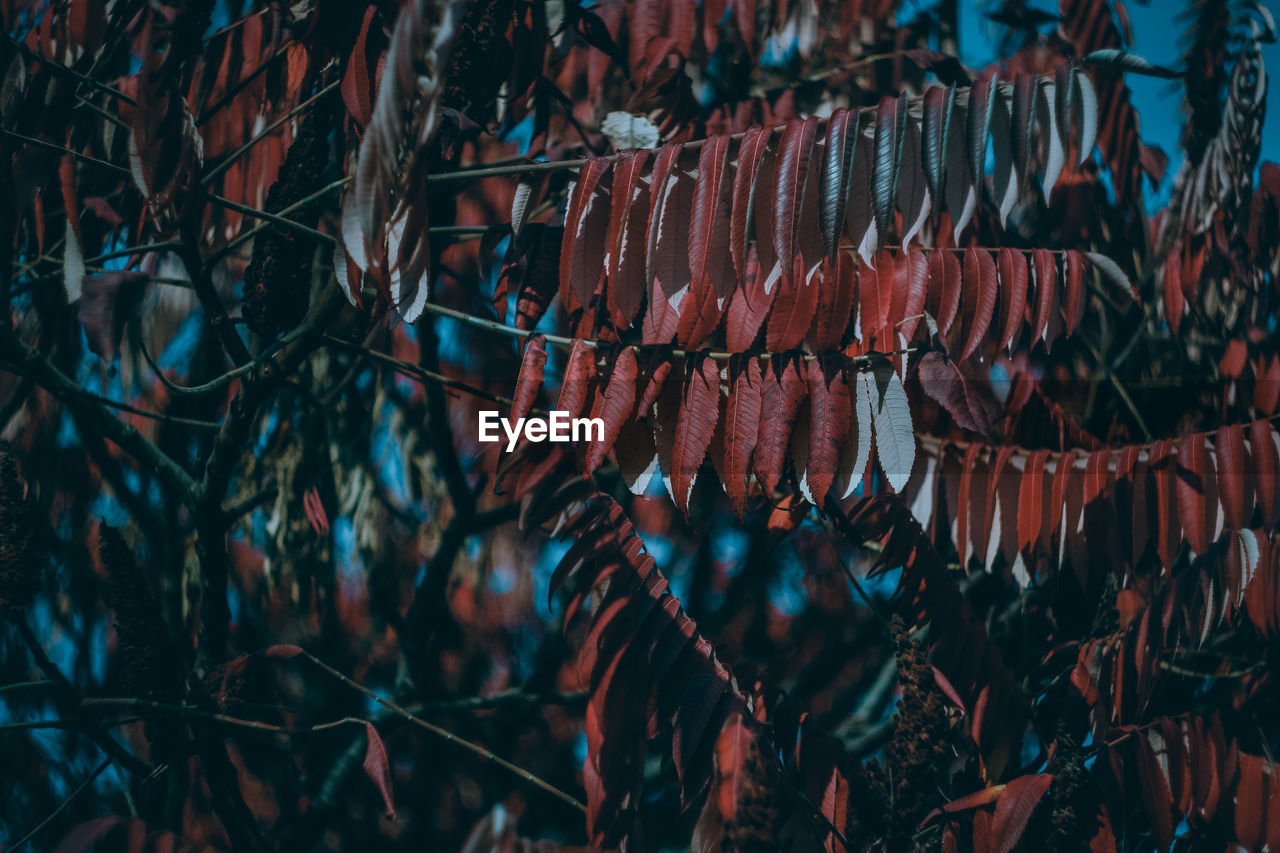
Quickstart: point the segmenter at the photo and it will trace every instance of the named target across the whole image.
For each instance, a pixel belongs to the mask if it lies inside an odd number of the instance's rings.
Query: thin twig
[[[201,179],[201,183],[207,186],[232,165],[246,152],[271,135],[285,123],[311,106],[324,96],[336,89],[341,83],[340,79],[332,82],[313,95],[297,105],[291,110],[270,124],[236,150],[230,153],[204,175]]]
[[[102,761],[93,772],[72,791],[66,797],[52,812],[35,827],[12,844],[10,851],[17,851],[37,835],[63,812],[75,798],[91,786],[94,781],[111,765],[112,760],[108,758]]]
[[[88,84],[131,106],[136,106],[136,100],[120,91],[110,86],[85,75],[66,65],[51,59],[38,52],[34,51],[21,42],[6,35],[7,40],[25,54],[34,59],[74,78],[80,82]]]
[[[461,738],[449,731],[424,720],[392,701],[382,697],[327,664],[304,649],[301,653],[309,660],[335,678],[409,722],[426,730],[447,741],[463,748],[483,759],[494,763],[584,813],[587,809],[580,801],[542,779],[502,758],[481,746]]]

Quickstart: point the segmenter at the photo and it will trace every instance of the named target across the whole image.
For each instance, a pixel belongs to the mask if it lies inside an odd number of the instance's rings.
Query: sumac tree
[[[261,2],[254,0],[2,1],[0,333],[0,765],[4,849],[314,849],[912,851],[1280,849],[1276,658],[1280,621],[1280,345],[1280,168],[1261,159],[1273,15],[1257,2],[1187,2],[1185,55],[1169,70],[1141,57],[1119,0],[1062,0],[1053,12],[1012,1],[989,13],[1005,58],[983,69],[959,61],[959,4],[736,0]],[[1129,75],[1165,77],[1186,93],[1178,165],[1159,195],[1169,156],[1141,136]],[[596,420],[600,435],[577,443],[482,441],[476,424],[492,409],[513,421],[554,413]]]

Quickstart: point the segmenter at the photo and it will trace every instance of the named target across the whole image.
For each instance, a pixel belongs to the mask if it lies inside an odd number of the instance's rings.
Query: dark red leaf
[[[1009,853],[1021,840],[1031,816],[1051,785],[1053,776],[1049,774],[1038,774],[1031,776],[1021,776],[1007,783],[997,802],[991,826],[992,845],[993,853]]]
[[[803,362],[798,362],[796,358],[778,355],[770,360],[763,377],[762,412],[753,462],[753,470],[764,489],[766,495],[772,495],[781,477],[797,415],[806,395],[805,375],[800,372]]]
[[[710,445],[718,419],[720,406],[720,381],[719,362],[703,354],[691,365],[676,426],[672,451],[671,485],[675,502],[679,509],[687,514],[688,502],[700,468]]]
[[[366,722],[367,747],[362,766],[366,774],[377,788],[382,797],[387,818],[395,819],[396,815],[392,793],[392,784],[387,753],[381,738],[372,723]]]
[[[725,487],[731,505],[740,519],[745,516],[747,489],[752,459],[758,438],[761,415],[762,393],[764,380],[759,360],[753,356],[734,356],[729,365],[730,387],[723,429],[724,437],[723,448],[724,458],[722,466]]]
[[[545,337],[539,334],[531,337],[525,347],[510,410],[510,418],[513,422],[526,417],[533,408],[543,383],[545,365],[547,360],[547,354],[545,350]]]
[[[1000,338],[1000,346],[1006,348],[1012,354],[1014,340],[1024,315],[1028,285],[1027,257],[1020,251],[1008,247],[1000,249],[998,257],[998,271],[1000,283],[1000,291],[1003,308],[1003,323]]]
[[[965,361],[977,350],[991,323],[997,299],[998,289],[998,276],[995,264],[988,251],[971,248],[966,250],[963,271],[963,285],[964,291],[962,300],[963,318],[962,326],[965,341],[959,361]]]
[[[985,409],[975,391],[971,389],[957,366],[941,352],[929,351],[922,355],[917,366],[921,386],[927,395],[941,405],[962,428],[990,439],[990,428]]]
[[[588,475],[599,466],[607,453],[613,446],[624,424],[632,419],[635,408],[636,384],[638,373],[637,361],[633,350],[628,346],[623,346],[614,361],[608,382],[602,395],[598,395],[591,415],[604,421],[602,440],[590,442],[586,455],[585,470]]]

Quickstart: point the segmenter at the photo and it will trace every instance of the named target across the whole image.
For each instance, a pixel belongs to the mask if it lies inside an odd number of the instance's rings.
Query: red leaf
[[[1153,475],[1156,489],[1158,521],[1157,552],[1165,569],[1171,569],[1182,537],[1182,531],[1178,513],[1179,500],[1177,494],[1178,488],[1175,477],[1176,459],[1173,453],[1173,440],[1165,439],[1153,444],[1149,457],[1149,467]]]
[[[303,649],[298,646],[290,644],[278,644],[267,647],[260,652],[264,657],[276,659],[291,659],[304,653]]]
[[[545,365],[547,360],[547,354],[545,350],[545,337],[539,334],[531,337],[525,347],[509,414],[510,420],[514,422],[527,416],[534,406],[543,383]]]
[[[819,352],[839,349],[854,308],[855,290],[854,256],[847,252],[839,252],[834,260],[826,259],[813,287],[817,288],[817,301],[808,335],[808,339],[814,351]]]
[[[1004,317],[1000,340],[1000,345],[1008,350],[1012,356],[1013,342],[1024,314],[1028,284],[1028,272],[1026,256],[1020,251],[1006,247],[1000,249],[998,257],[998,268]]]
[[[802,277],[784,277],[778,285],[766,331],[766,346],[770,352],[782,352],[797,348],[803,340],[814,319],[819,301],[820,283],[808,282]]]
[[[1036,306],[1034,314],[1032,334],[1030,341],[1031,346],[1043,338],[1048,345],[1049,341],[1047,336],[1057,297],[1057,267],[1051,252],[1046,249],[1038,248],[1032,250],[1032,261],[1034,270],[1036,293]]]
[[[775,177],[774,204],[774,244],[782,270],[782,279],[784,284],[790,279],[803,279],[803,262],[800,257],[799,232],[803,211],[807,203],[806,192],[814,149],[818,119],[812,116],[808,119],[791,121],[786,125],[779,145],[778,164]]]
[[[1263,525],[1269,529],[1274,528],[1280,520],[1280,456],[1277,452],[1274,437],[1274,432],[1268,420],[1258,420],[1250,423],[1250,455],[1252,459],[1256,492]]]
[[[740,715],[734,714],[726,722],[715,743],[715,751],[718,782],[716,789],[716,802],[724,821],[733,820],[737,813],[739,797],[747,780],[747,774],[744,767],[754,736],[744,723]]]
[[[891,309],[891,320],[895,330],[900,332],[903,338],[908,342],[912,341],[924,310],[929,272],[929,262],[922,251],[914,247],[909,249],[899,261],[897,268],[898,279],[894,289],[894,299]],[[902,302],[897,301],[902,296]]]
[[[959,259],[954,253],[946,250],[936,250],[930,255],[929,276],[929,293],[938,293],[938,301],[932,310],[936,317],[939,334],[945,337],[951,328],[959,310],[962,285],[962,277]]]
[[[922,355],[917,365],[918,374],[922,389],[931,398],[940,404],[962,428],[990,438],[990,429],[985,409],[975,391],[971,388],[956,365],[941,352],[929,351]]]
[[[1044,511],[1044,471],[1049,454],[1048,450],[1039,450],[1027,457],[1024,467],[1019,496],[1018,525],[1018,547],[1030,557],[1035,551],[1037,542],[1040,537]]]
[[[714,433],[720,406],[720,378],[718,362],[702,354],[690,369],[675,431],[672,459],[671,484],[676,506],[687,515],[689,498]]]
[[[1148,738],[1141,732],[1135,739],[1136,770],[1143,783],[1140,787],[1141,795],[1158,849],[1170,849],[1173,833],[1172,796],[1166,776]]]
[[[562,299],[568,306],[570,292],[584,308],[589,306],[604,267],[610,216],[608,190],[601,180],[611,166],[612,160],[601,157],[590,160],[580,170],[566,216],[560,264],[561,274],[560,285]]]
[[[700,279],[691,279],[689,292],[681,302],[678,321],[676,327],[676,342],[683,350],[696,350],[717,328],[721,320],[723,300],[719,299],[713,287],[711,278],[705,275]]]
[[[753,356],[735,356],[730,362],[729,371],[731,383],[725,416],[723,451],[724,455],[723,468],[724,484],[730,503],[740,520],[745,514],[748,479],[752,460],[758,437],[762,400],[763,378],[759,360]]]
[[[661,293],[673,309],[677,309],[680,295],[689,284],[688,253],[689,219],[692,196],[692,179],[677,166],[682,146],[677,143],[665,146],[658,154],[653,169],[650,186],[650,212],[648,226],[646,264],[650,301],[649,314],[654,313],[654,303]]]
[[[1217,510],[1216,501],[1210,501],[1210,488],[1211,464],[1204,433],[1191,433],[1182,437],[1178,448],[1177,495],[1179,514],[1185,535],[1194,553],[1203,554],[1207,551],[1214,531]]]
[[[612,180],[610,212],[607,305],[617,327],[622,328],[629,326],[640,310],[646,289],[646,225],[650,204],[649,185],[641,178],[650,156],[647,149],[624,153],[615,163]]]
[[[801,475],[800,490],[814,506],[823,507],[839,465],[841,447],[848,438],[852,414],[852,404],[841,366],[835,358],[814,358],[808,362],[808,384],[810,392],[810,427],[806,461],[802,469],[796,473]]]
[[[372,20],[377,11],[377,6],[370,5],[365,11],[359,33],[349,59],[341,85],[342,98],[351,117],[363,128],[368,126],[372,118],[372,89],[368,67],[367,38]]]
[[[563,380],[555,406],[555,410],[566,412],[570,419],[582,416],[587,407],[588,396],[595,376],[595,349],[590,343],[582,339],[575,339],[565,365]]]
[[[1065,271],[1065,287],[1063,308],[1065,320],[1065,333],[1069,336],[1073,333],[1083,316],[1084,306],[1083,291],[1083,260],[1081,254],[1075,250],[1068,250],[1064,253]]]
[[[659,362],[650,369],[645,389],[637,408],[637,417],[646,417],[657,400],[673,367],[673,362],[669,360],[664,360]]]
[[[1162,285],[1163,289],[1165,317],[1167,323],[1175,338],[1178,336],[1185,305],[1181,279],[1181,259],[1176,255],[1171,255],[1166,261],[1163,268]]]
[[[689,262],[691,280],[695,288],[701,287],[705,277],[709,278],[716,297],[723,299],[731,293],[735,283],[730,274],[729,236],[732,199],[732,182],[726,179],[730,138],[726,136],[715,136],[705,141],[700,152],[698,174],[692,196],[692,219],[690,223]]]
[[[609,449],[613,446],[624,424],[632,419],[635,408],[636,383],[638,372],[636,357],[630,346],[624,346],[619,351],[603,394],[598,396],[591,417],[599,417],[604,423],[602,440],[591,442],[586,454],[585,470],[589,475],[600,465]]]
[[[367,746],[363,764],[364,771],[378,789],[384,803],[387,817],[395,820],[396,814],[392,794],[392,785],[388,758],[384,744],[372,723],[366,722]]]
[[[776,356],[771,359],[763,377],[762,412],[753,462],[753,470],[764,489],[766,495],[772,495],[780,479],[799,409],[805,398],[805,378],[795,357]]]
[[[971,248],[966,250],[963,270],[964,288],[962,307],[964,312],[962,326],[965,331],[965,343],[959,361],[965,361],[976,351],[990,325],[996,304],[998,285],[998,276],[995,264],[988,251]]]
[[[1032,814],[1049,789],[1053,778],[1051,774],[1039,774],[1015,778],[1007,783],[997,802],[991,828],[992,846],[994,853],[1009,853],[1020,841]]]
[[[1254,496],[1251,466],[1246,454],[1243,429],[1239,423],[1220,427],[1215,435],[1214,446],[1216,461],[1217,484],[1224,514],[1225,526],[1231,530],[1243,530],[1252,514]]]
[[[876,267],[863,266],[858,269],[857,284],[859,303],[859,321],[862,341],[869,348],[875,347],[886,351],[894,349],[888,328],[892,295],[896,268],[894,255],[886,251],[878,254],[876,258]]]
[[[760,327],[769,313],[778,290],[775,286],[769,293],[765,293],[765,274],[754,251],[749,254],[746,271],[741,283],[730,298],[725,330],[727,350],[731,352],[743,352],[754,347]]]
[[[730,241],[732,261],[740,279],[747,278],[747,252],[750,238],[758,236],[755,226],[755,197],[760,166],[767,153],[770,133],[757,126],[751,126],[745,133],[739,146],[737,162],[733,180],[730,229]]]

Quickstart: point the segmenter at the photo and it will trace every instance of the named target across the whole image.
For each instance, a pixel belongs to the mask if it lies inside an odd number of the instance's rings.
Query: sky
[[[1182,90],[1179,81],[1128,74],[1126,81],[1139,116],[1139,129],[1145,143],[1159,146],[1170,158],[1165,180],[1155,194],[1157,200],[1166,197],[1181,161],[1179,142],[1183,118],[1181,111]],[[1178,69],[1184,23],[1179,20],[1179,13],[1189,5],[1188,0],[1128,0],[1126,4],[1135,40],[1132,50],[1152,63]],[[1001,7],[1001,0],[960,0],[961,11],[960,58],[968,67],[981,68],[996,59],[1001,28],[984,17],[983,12]],[[1280,45],[1273,43],[1263,45],[1263,59],[1271,77],[1261,159],[1280,160]],[[909,0],[903,4],[902,13],[910,18],[916,11],[933,5],[936,0]],[[1028,5],[1056,12],[1057,2],[1033,0]],[[1275,16],[1280,17],[1280,0],[1260,0]]]

